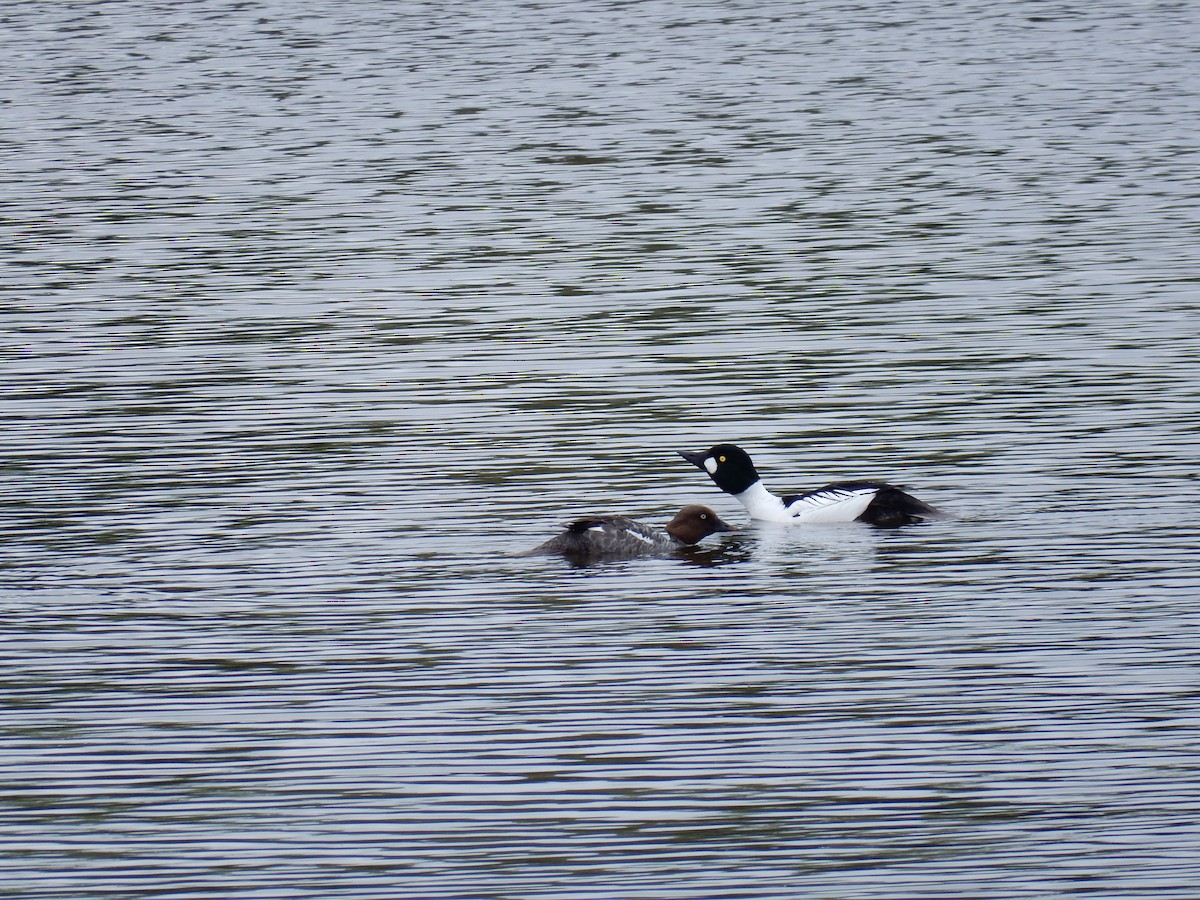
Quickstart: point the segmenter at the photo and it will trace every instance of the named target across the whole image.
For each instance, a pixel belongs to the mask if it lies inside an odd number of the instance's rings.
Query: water
[[[0,885],[6,897],[631,898],[1194,897],[1200,858],[1196,476],[1200,401],[1196,11],[1188,4],[776,3],[148,3],[15,4],[2,14],[4,412]],[[960,518],[886,533],[850,527],[756,530],[712,539],[691,557],[574,568],[554,559],[510,559],[577,513],[616,511],[662,523],[683,503],[704,502],[744,524],[743,511],[673,453],[739,440],[781,492],[847,478],[892,478]]]

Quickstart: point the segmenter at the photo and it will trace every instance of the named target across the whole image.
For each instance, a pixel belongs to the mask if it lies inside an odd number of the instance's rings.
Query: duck
[[[678,451],[685,460],[706,472],[718,487],[741,502],[753,520],[789,524],[813,524],[860,522],[882,528],[890,528],[945,517],[945,513],[907,493],[896,485],[873,481],[839,481],[802,493],[779,496],[766,489],[748,453],[733,443],[719,443],[707,450],[694,452]]]
[[[734,527],[721,520],[715,511],[704,505],[687,505],[682,508],[662,530],[622,515],[592,515],[579,518],[565,524],[563,532],[531,550],[520,552],[516,556],[559,555],[582,561],[605,561],[669,555],[675,551],[698,543],[710,534],[737,531]]]

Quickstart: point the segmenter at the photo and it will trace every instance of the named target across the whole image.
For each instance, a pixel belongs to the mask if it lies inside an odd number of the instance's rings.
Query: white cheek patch
[[[712,456],[705,458],[704,465],[705,470],[711,475],[715,474],[718,467],[718,461]]]

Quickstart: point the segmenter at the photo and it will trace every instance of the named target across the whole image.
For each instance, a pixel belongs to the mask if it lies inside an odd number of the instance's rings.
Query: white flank
[[[876,494],[876,489],[844,490],[822,490],[793,501],[789,507],[785,508],[780,498],[766,490],[760,481],[735,497],[746,507],[753,520],[797,524],[819,524],[853,522],[867,507]]]
[[[795,500],[787,509],[793,521],[799,523],[828,523],[853,522],[864,512],[877,493],[876,489],[869,488],[857,490],[823,490]]]

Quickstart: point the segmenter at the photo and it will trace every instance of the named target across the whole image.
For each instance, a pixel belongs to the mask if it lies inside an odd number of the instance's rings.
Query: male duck
[[[802,494],[778,496],[765,489],[749,455],[735,444],[721,443],[705,451],[693,452],[679,451],[684,459],[707,472],[717,486],[740,501],[754,520],[795,524],[828,523],[859,521],[879,527],[896,527],[944,515],[939,510],[909,495],[898,487],[886,483],[866,481],[836,482]]]
[[[523,556],[560,554],[572,559],[587,561],[614,560],[653,556],[666,556],[681,548],[695,544],[713,533],[735,531],[733,527],[722,521],[712,509],[699,505],[690,505],[682,508],[662,531],[627,517],[612,515],[596,515],[579,518],[565,525],[566,531],[532,549],[516,555]]]

